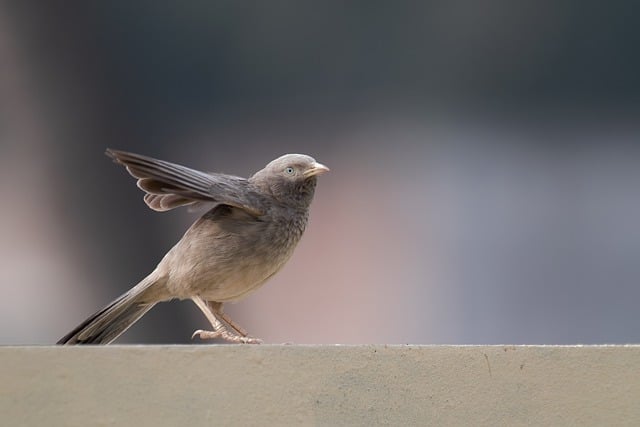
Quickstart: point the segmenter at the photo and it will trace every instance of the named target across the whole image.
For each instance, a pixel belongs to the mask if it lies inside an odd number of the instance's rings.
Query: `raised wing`
[[[127,171],[134,177],[138,179],[137,186],[146,192],[144,200],[151,209],[158,211],[167,211],[177,207],[205,203],[225,204],[242,209],[255,216],[259,216],[264,213],[261,207],[262,196],[251,188],[248,180],[240,177],[215,173],[206,173],[183,166],[141,155],[117,150],[107,149],[105,153],[116,162],[126,167]]]

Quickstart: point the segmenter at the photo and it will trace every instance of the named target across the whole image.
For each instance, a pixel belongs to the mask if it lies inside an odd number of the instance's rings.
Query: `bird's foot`
[[[222,335],[222,331],[211,331],[203,330],[199,329],[201,330],[197,330],[192,334],[191,339],[193,339],[197,336],[202,340],[208,339],[212,339],[223,336]]]
[[[202,340],[218,338],[221,338],[229,342],[235,343],[250,344],[261,344],[262,340],[255,338],[246,336],[242,336],[229,333],[226,329],[221,329],[217,331],[197,330],[192,334],[192,340],[197,336]]]
[[[261,339],[247,336],[237,336],[238,341],[234,341],[239,343],[248,344],[261,344],[264,342]]]

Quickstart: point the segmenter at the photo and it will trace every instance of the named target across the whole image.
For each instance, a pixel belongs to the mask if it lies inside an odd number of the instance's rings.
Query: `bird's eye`
[[[293,167],[289,167],[285,168],[285,173],[288,175],[293,175],[294,173],[295,172]]]

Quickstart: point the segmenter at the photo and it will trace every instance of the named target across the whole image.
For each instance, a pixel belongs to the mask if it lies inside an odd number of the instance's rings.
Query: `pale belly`
[[[278,272],[291,256],[303,231],[291,233],[290,228],[282,227],[280,231],[271,229],[252,229],[245,233],[230,233],[222,231],[214,224],[204,224],[199,227],[193,226],[165,257],[159,265],[167,279],[166,286],[169,294],[176,298],[185,299],[197,296],[209,301],[226,302],[240,299],[264,284],[266,280]],[[266,226],[259,224],[255,228]]]

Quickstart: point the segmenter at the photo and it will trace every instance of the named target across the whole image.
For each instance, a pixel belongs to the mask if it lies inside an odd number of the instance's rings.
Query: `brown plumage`
[[[318,175],[328,171],[327,167],[318,163],[311,157],[299,154],[289,154],[279,157],[248,179],[223,174],[202,172],[168,162],[136,154],[108,149],[106,154],[125,167],[132,176],[138,179],[138,187],[145,191],[144,201],[152,210],[165,211],[182,206],[209,204],[211,208],[189,228],[181,239],[164,257],[153,272],[135,286],[101,310],[91,316],[61,339],[57,344],[108,344],[118,337],[157,303],[174,299],[191,299],[203,312],[211,324],[213,331],[198,330],[193,334],[203,339],[220,337],[233,342],[255,343],[261,340],[248,337],[246,332],[224,314],[221,308],[224,302],[238,300],[256,289],[279,270],[290,257],[305,229]]]

